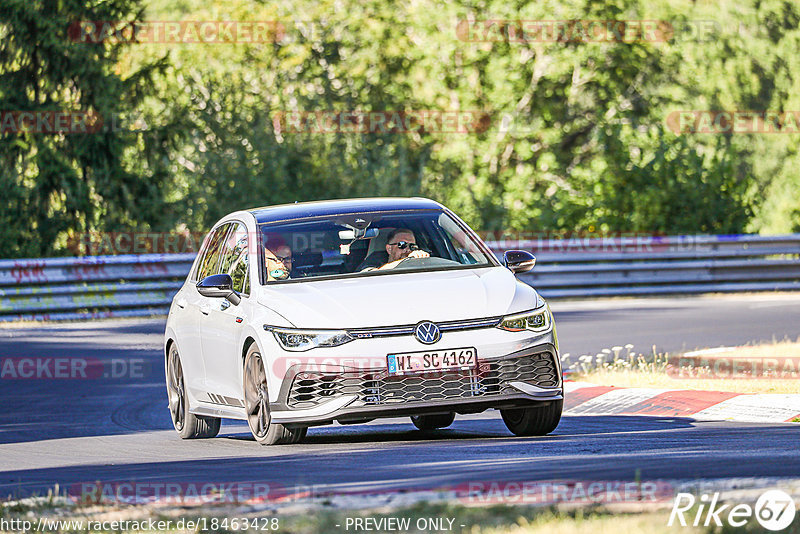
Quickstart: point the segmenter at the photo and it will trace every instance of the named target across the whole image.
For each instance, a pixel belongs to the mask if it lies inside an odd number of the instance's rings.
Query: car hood
[[[282,284],[263,287],[258,302],[281,315],[298,328],[354,328],[414,324],[423,320],[440,321],[498,316],[534,308],[542,303],[534,289],[518,281],[508,269],[501,267],[428,272],[405,273]]]

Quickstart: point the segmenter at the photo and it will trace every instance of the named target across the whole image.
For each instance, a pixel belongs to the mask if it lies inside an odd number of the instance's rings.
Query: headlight
[[[306,330],[283,328],[278,328],[264,325],[264,329],[272,332],[279,344],[287,351],[306,351],[318,347],[335,347],[349,342],[355,339],[345,331],[341,330]]]
[[[527,330],[537,332],[543,332],[549,330],[551,326],[551,319],[549,309],[545,306],[535,310],[521,313],[504,317],[497,327],[504,330],[516,332]]]

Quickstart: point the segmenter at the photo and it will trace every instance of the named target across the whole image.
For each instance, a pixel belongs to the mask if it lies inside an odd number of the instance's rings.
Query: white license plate
[[[458,369],[468,369],[477,367],[477,352],[475,348],[459,348],[453,349],[436,350],[394,354],[387,355],[388,371],[389,375],[399,375]]]

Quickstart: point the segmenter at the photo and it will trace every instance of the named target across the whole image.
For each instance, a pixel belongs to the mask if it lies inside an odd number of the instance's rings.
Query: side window
[[[203,255],[199,262],[195,280],[201,280],[207,276],[218,273],[219,259],[220,253],[225,240],[226,235],[232,224],[230,223],[219,226],[208,241],[207,248],[204,250]]]
[[[233,289],[240,293],[249,294],[248,248],[248,233],[243,223],[236,223],[233,231],[229,233],[226,240],[219,273],[228,273],[232,278],[233,282]]]

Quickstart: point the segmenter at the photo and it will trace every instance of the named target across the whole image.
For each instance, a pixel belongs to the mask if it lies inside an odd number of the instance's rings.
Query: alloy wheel
[[[170,352],[167,369],[168,374],[169,406],[172,420],[176,430],[181,431],[185,423],[185,387],[181,363],[177,349],[173,346]]]
[[[245,372],[245,402],[247,413],[248,422],[252,432],[256,437],[260,439],[265,437],[270,427],[270,416],[268,404],[268,394],[267,383],[264,368],[261,357],[259,353],[252,353],[247,360]]]

